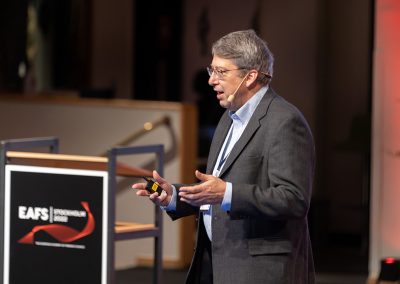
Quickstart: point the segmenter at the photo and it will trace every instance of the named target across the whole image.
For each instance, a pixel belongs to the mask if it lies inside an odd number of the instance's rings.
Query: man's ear
[[[259,74],[257,73],[260,73],[256,70],[254,69],[252,70],[251,70],[247,73],[246,86],[249,87],[256,82],[257,78]]]

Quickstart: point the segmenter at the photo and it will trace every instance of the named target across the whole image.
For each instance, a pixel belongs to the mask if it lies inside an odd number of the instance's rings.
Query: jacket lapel
[[[208,174],[212,174],[212,172],[215,166],[218,156],[229,130],[232,123],[232,121],[228,114],[228,111],[226,111],[221,119],[220,123],[219,123],[214,135],[209,154],[207,165],[207,172]]]
[[[234,146],[225,163],[220,174],[221,178],[227,170],[237,158],[249,142],[257,130],[260,126],[260,120],[266,115],[269,106],[272,100],[276,95],[273,90],[269,86],[268,90],[260,102],[240,138]],[[226,136],[229,129],[229,125],[225,132],[223,137],[227,137]],[[224,139],[223,138],[218,148],[221,149]],[[218,151],[216,155],[218,157]],[[215,164],[215,161],[212,163]]]

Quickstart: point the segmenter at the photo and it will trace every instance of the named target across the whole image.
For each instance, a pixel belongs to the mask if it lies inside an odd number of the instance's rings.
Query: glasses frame
[[[241,70],[248,69],[246,68],[227,69],[218,69],[214,67],[210,66],[206,67],[208,74],[210,77],[214,74],[218,79],[223,79],[225,77],[225,73],[232,71]]]
[[[248,69],[249,68],[244,68],[228,69],[224,69],[220,70],[214,67],[210,66],[206,67],[208,74],[210,77],[214,74],[219,79],[223,79],[226,73],[231,71],[242,70]],[[272,77],[269,73],[263,72],[259,72],[269,78],[273,78]]]

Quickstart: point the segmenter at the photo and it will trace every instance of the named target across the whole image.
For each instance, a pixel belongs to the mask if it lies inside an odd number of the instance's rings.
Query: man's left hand
[[[214,176],[205,174],[200,172],[201,171],[196,170],[195,174],[197,178],[201,181],[201,183],[193,186],[189,186],[181,187],[179,191],[180,200],[185,202],[193,206],[200,206],[206,204],[221,204],[223,199],[226,187],[226,182],[219,178]]]

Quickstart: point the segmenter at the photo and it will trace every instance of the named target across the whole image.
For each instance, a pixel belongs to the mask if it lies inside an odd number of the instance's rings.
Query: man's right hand
[[[149,197],[152,202],[159,206],[167,206],[170,202],[172,195],[173,192],[172,185],[169,183],[163,178],[154,170],[153,173],[153,177],[156,182],[160,185],[163,190],[160,196],[159,196],[157,192],[153,193],[150,194],[145,188],[146,187],[146,183],[136,183],[132,185],[132,189],[137,189],[136,195],[141,196]]]

